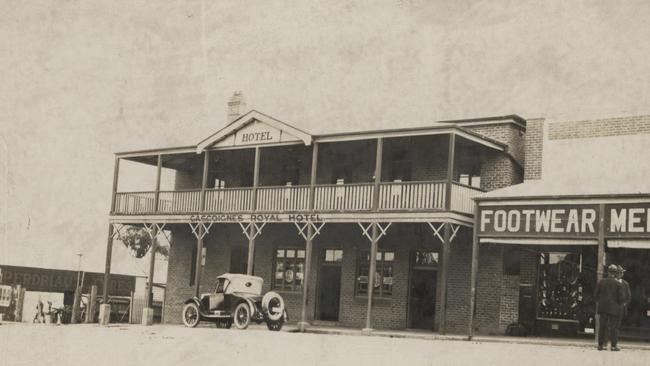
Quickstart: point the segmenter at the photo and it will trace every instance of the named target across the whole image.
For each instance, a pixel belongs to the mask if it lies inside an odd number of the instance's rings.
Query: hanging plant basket
[[[151,238],[145,229],[136,227],[129,227],[123,235],[122,233],[122,241],[125,246],[131,251],[132,255],[138,258],[143,258],[152,246],[152,240]]]

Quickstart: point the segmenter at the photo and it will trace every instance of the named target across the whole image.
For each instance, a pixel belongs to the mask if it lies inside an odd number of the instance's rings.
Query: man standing
[[[603,350],[608,338],[611,345],[611,351],[617,351],[621,350],[617,347],[618,339],[617,328],[625,295],[623,285],[616,278],[618,271],[617,265],[612,264],[607,268],[608,277],[601,280],[598,284],[594,295],[597,305],[597,310],[600,320],[598,338],[598,350]]]
[[[623,317],[625,317],[627,313],[627,307],[631,300],[631,292],[629,283],[623,278],[625,270],[621,265],[617,265],[617,274],[616,279],[623,285],[624,295],[623,303],[621,307],[620,315],[617,327],[618,332],[622,323]]]

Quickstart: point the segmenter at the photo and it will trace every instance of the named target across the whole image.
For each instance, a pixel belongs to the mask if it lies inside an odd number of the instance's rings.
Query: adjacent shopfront
[[[629,195],[613,194],[609,195],[577,196],[540,195],[537,183],[535,194],[525,195],[512,194],[526,189],[520,187],[493,193],[477,199],[476,230],[473,251],[473,287],[476,291],[476,277],[481,275],[478,259],[487,248],[501,247],[504,260],[503,272],[506,277],[513,272],[527,272],[528,276],[519,276],[518,297],[516,305],[518,312],[515,323],[526,328],[528,332],[539,335],[564,336],[593,335],[596,328],[595,302],[593,296],[597,281],[604,276],[606,265],[619,264],[627,270],[624,277],[630,284],[633,298],[623,319],[622,336],[650,338],[650,235],[650,195],[633,194]]]

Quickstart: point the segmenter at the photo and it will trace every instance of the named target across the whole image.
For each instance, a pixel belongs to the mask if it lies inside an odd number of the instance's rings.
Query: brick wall
[[[519,302],[519,276],[513,275],[503,275],[501,279],[501,295],[499,311],[500,312],[499,321],[499,332],[503,333],[509,324],[516,322],[518,318]]]
[[[526,129],[521,126],[510,123],[497,123],[495,124],[467,126],[465,128],[505,144],[508,146],[507,151],[513,158],[519,164],[523,166],[525,159],[525,135]]]
[[[480,247],[479,264],[479,268],[476,293],[476,317],[475,325],[477,333],[499,334],[500,324],[501,294],[501,286],[503,274],[502,267],[502,247],[499,245],[491,245],[487,244]]]
[[[544,141],[544,125],[545,127],[544,119],[532,119],[527,121],[527,126],[525,140],[525,153],[524,178],[525,180],[534,179],[541,179],[542,175],[543,139]]]
[[[173,242],[169,249],[167,283],[167,288],[165,292],[165,322],[177,324],[181,322],[181,313],[185,301],[193,296],[193,289],[189,284],[192,253],[192,249],[196,244],[196,240],[189,229],[189,225],[175,225],[170,227],[173,237]]]
[[[561,122],[549,124],[549,140],[602,137],[641,134],[650,134],[650,116],[635,116],[633,117],[626,117],[603,119],[579,121]]]
[[[494,151],[490,151],[485,154],[485,159],[481,167],[481,188],[487,191],[490,191],[520,183],[523,181],[523,169],[509,157],[502,153]]]
[[[451,245],[450,256],[449,255],[450,262],[448,274],[447,303],[447,332],[454,334],[467,334],[468,327],[469,305],[470,281],[472,235],[471,229],[462,227]]]
[[[311,163],[312,155],[311,147],[300,145],[294,145],[287,147],[288,146],[261,149],[260,163],[259,182],[260,186],[283,186],[291,179],[295,179],[293,169],[298,169],[297,179],[292,182],[293,185],[306,185],[310,184]]]
[[[406,147],[408,150],[408,155],[411,161],[412,167],[412,172],[411,181],[445,180],[447,176],[448,146],[449,139],[448,135],[433,135],[431,136],[417,136],[406,138],[387,139],[384,143],[384,151],[382,171],[382,181],[391,181],[394,157],[390,154],[391,145],[395,144],[402,148]]]
[[[345,183],[355,183],[372,182],[375,168],[376,140],[363,140],[356,141],[320,144],[317,177],[317,184],[331,184],[335,183],[334,170],[337,166],[347,166],[346,171],[349,176]]]

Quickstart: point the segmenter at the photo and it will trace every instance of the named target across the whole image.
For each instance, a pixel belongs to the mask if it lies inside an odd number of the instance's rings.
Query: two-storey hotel
[[[264,279],[265,292],[272,289],[283,295],[292,321],[301,324],[329,324],[370,329],[426,329],[464,334],[468,327],[474,197],[482,193],[522,182],[526,121],[517,115],[450,121],[433,122],[427,127],[314,135],[293,124],[254,110],[240,115],[236,112],[242,97],[236,94],[230,102],[232,121],[194,146],[116,153],[113,199],[111,206],[106,274],[110,273],[112,241],[121,225],[137,225],[172,233],[165,304],[165,321],[180,323],[183,302],[195,294],[212,290],[216,276],[225,272],[254,274]],[[120,162],[131,161],[157,167],[157,184],[148,191],[124,192],[118,190]],[[175,186],[172,191],[160,189],[160,173],[163,168],[175,170]]]
[[[329,325],[367,329],[423,329],[446,333],[475,334],[533,333],[539,335],[594,336],[597,320],[593,291],[608,264],[624,265],[632,295],[622,322],[624,336],[650,338],[650,183],[650,163],[646,158],[650,141],[650,116],[574,121],[528,119],[513,115],[429,123],[428,127],[313,135],[296,126],[255,110],[240,115],[243,99],[237,92],[230,101],[229,124],[192,146],[118,153],[116,159],[104,282],[109,282],[112,244],[126,226],[141,226],[151,232],[171,233],[164,321],[179,324],[184,301],[196,294],[212,291],[216,277],[225,272],[254,274],[263,278],[265,289],[280,292],[286,302],[291,321],[303,329],[311,325]],[[155,185],[146,191],[119,191],[120,163],[138,165],[156,173]],[[173,189],[161,190],[161,171],[173,172]]]

